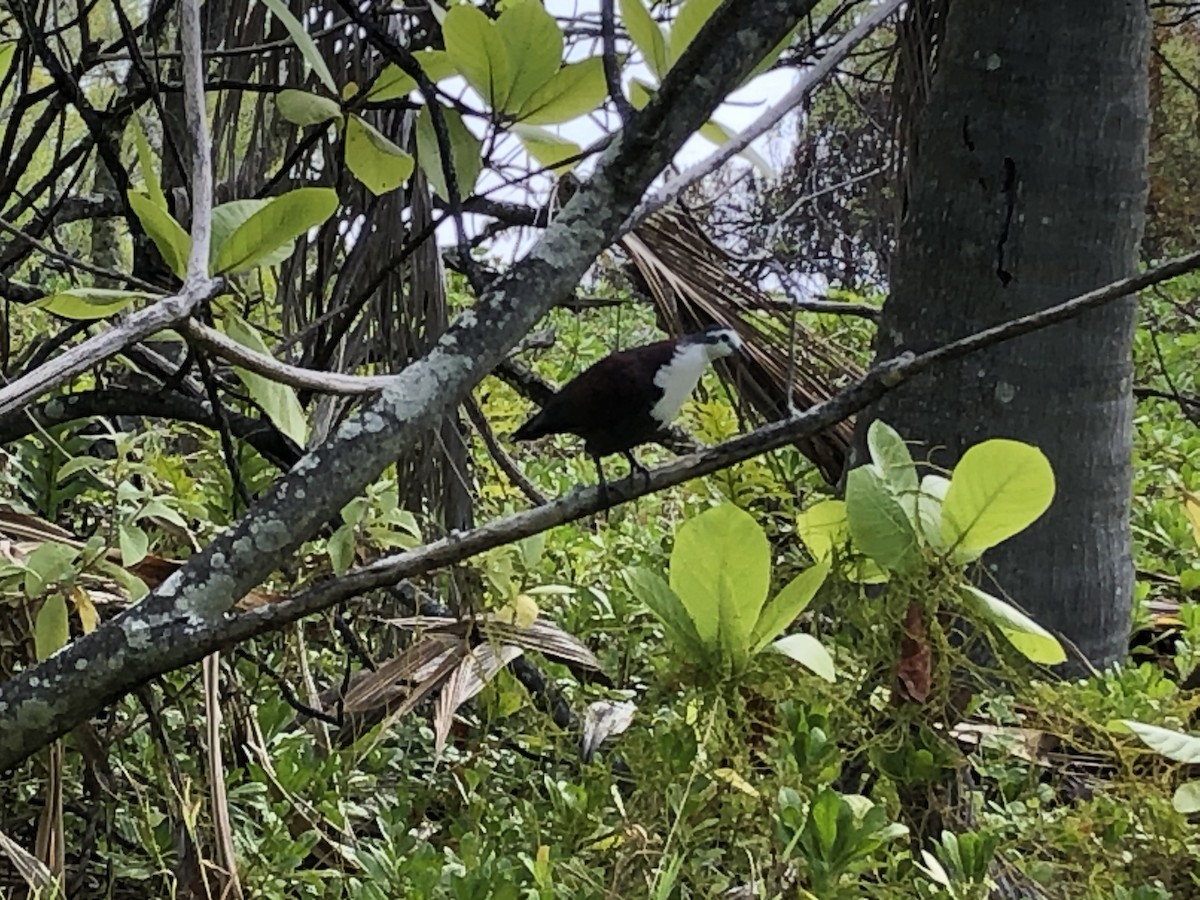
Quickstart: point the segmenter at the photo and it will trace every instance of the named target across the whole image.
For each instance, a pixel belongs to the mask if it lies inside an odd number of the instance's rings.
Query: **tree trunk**
[[[908,181],[911,188],[877,343],[881,358],[906,349],[919,351],[1009,318],[1033,312],[1135,271],[1147,189],[1147,59],[1151,23],[1143,0],[951,0],[927,105],[920,113]],[[1056,501],[1038,524],[987,554],[988,579],[1048,626],[1068,636],[1095,665],[1122,659],[1126,650],[1134,576],[1129,521],[1131,487],[1132,345],[1135,301],[1131,298],[945,367],[891,394],[871,412],[922,444],[915,452],[942,466],[952,466],[966,448],[992,436],[1018,439],[1040,446],[1053,464],[1057,485]]]

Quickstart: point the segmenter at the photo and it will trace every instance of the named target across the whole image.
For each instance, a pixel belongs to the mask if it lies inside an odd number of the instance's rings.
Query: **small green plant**
[[[954,900],[985,900],[993,886],[988,874],[999,844],[999,837],[989,832],[967,832],[959,834],[943,830],[939,842],[934,845],[933,851],[923,850],[921,870],[932,884],[919,886],[923,896],[945,897]]]
[[[706,511],[684,523],[677,532],[669,568],[670,584],[649,569],[635,568],[629,572],[630,587],[661,621],[670,640],[694,661],[720,678],[742,673],[753,656],[769,648],[788,656],[827,680],[834,680],[833,659],[815,638],[806,634],[795,634],[775,640],[808,605],[828,575],[831,566],[825,560],[797,575],[767,604],[771,572],[770,548],[765,532],[749,513],[728,502]]]

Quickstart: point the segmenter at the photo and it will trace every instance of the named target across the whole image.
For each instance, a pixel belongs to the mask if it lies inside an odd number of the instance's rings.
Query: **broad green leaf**
[[[920,537],[930,546],[940,552],[948,549],[941,535],[942,507],[950,484],[950,480],[934,473],[922,477],[919,490],[915,496],[915,518]]]
[[[246,271],[266,264],[267,259],[277,258],[281,248],[290,249],[295,239],[310,229],[323,223],[336,211],[338,203],[337,192],[329,188],[306,187],[294,189],[271,199],[239,225],[234,230],[218,249],[213,266],[214,272],[231,273]]]
[[[477,7],[469,5],[458,5],[448,11],[443,28],[445,48],[451,62],[493,110],[504,110],[513,85],[513,73],[505,43],[494,22]]]
[[[383,101],[404,98],[418,87],[415,79],[406,73],[395,63],[390,63],[383,70],[373,84],[367,95],[368,99],[375,101]]]
[[[557,72],[562,62],[563,36],[553,16],[545,10],[540,0],[521,0],[517,4],[509,7],[499,16],[495,26],[505,46],[510,66],[510,88],[503,105],[503,111],[513,113],[520,109],[538,89],[542,88]]]
[[[154,157],[137,115],[131,115],[129,123],[129,128],[133,135],[139,166],[145,185],[147,195],[155,204],[165,210],[167,207]]]
[[[34,633],[36,658],[39,662],[47,659],[66,645],[69,638],[69,626],[66,599],[62,594],[57,592],[44,599],[36,617]]]
[[[70,579],[75,571],[75,565],[79,555],[79,549],[53,541],[48,541],[41,544],[29,553],[25,563],[24,591],[28,597],[36,597],[49,585]]]
[[[234,372],[245,386],[252,399],[259,404],[275,426],[301,447],[305,446],[308,429],[308,423],[294,389],[239,367],[234,367]],[[224,332],[230,337],[248,347],[266,355],[271,355],[269,349],[258,333],[236,314],[228,313],[222,319]]]
[[[872,462],[887,485],[898,498],[915,493],[918,487],[918,478],[916,468],[909,450],[902,437],[893,429],[885,423],[878,419],[872,422],[868,430],[867,443]]]
[[[770,547],[764,531],[749,513],[730,503],[724,503],[686,521],[678,528],[670,563],[670,584],[693,620],[702,641],[709,646],[720,644],[737,666],[749,655],[751,635],[769,591],[770,573]]]
[[[454,170],[460,195],[463,199],[472,193],[482,165],[482,144],[467,128],[458,112],[444,107],[442,113],[445,119],[451,146]],[[430,108],[426,106],[418,115],[415,131],[418,154],[422,170],[437,195],[446,201],[450,198]]]
[[[770,645],[771,649],[788,657],[801,664],[826,681],[831,682],[836,680],[835,666],[832,658],[824,646],[813,635],[798,633],[784,637]]]
[[[734,137],[734,132],[714,120],[710,120],[699,128],[700,135],[718,146],[722,146]],[[747,147],[738,154],[755,166],[765,177],[772,178],[775,174],[773,167],[759,154],[751,147]]]
[[[1200,764],[1200,736],[1193,735],[1129,719],[1118,720],[1118,724],[1134,734],[1147,746],[1171,760],[1186,764]]]
[[[326,542],[326,549],[333,572],[339,575],[348,571],[355,561],[355,555],[357,531],[353,524],[344,524],[337,529]]]
[[[902,572],[911,570],[920,559],[916,535],[908,516],[896,497],[890,492],[877,471],[871,466],[860,466],[850,472],[847,478],[845,495],[849,530],[856,548],[884,568],[893,571]]]
[[[656,92],[652,86],[637,78],[632,78],[628,86],[630,102],[636,110],[640,110],[646,107]]]
[[[133,566],[142,561],[147,554],[149,547],[149,537],[143,529],[132,523],[121,523],[118,527],[118,543],[122,559],[122,564],[127,567]]]
[[[694,623],[680,599],[665,581],[655,573],[645,568],[633,568],[626,573],[631,590],[651,611],[662,623],[669,638],[697,661],[703,657],[705,648]]]
[[[432,82],[437,83],[459,73],[456,67],[445,50],[426,49],[414,53],[414,57],[417,61],[426,75]]]
[[[330,71],[311,37],[300,22],[289,10],[284,0],[262,0],[275,17],[280,20],[297,46],[305,60],[331,94],[338,95],[338,89]]]
[[[17,42],[13,41],[7,41],[0,44],[0,83],[2,83],[7,76],[12,63],[17,46]]]
[[[670,58],[672,67],[679,59],[701,29],[720,5],[723,0],[687,0],[679,11],[670,31]]]
[[[352,115],[347,120],[344,151],[346,164],[358,180],[377,196],[387,193],[397,188],[411,176],[414,168],[414,160],[410,155],[361,118]]]
[[[1190,815],[1200,812],[1200,781],[1190,781],[1182,784],[1177,788],[1173,795],[1172,804],[1175,810],[1183,815]]]
[[[667,41],[660,27],[654,20],[641,0],[620,0],[619,7],[622,21],[630,37],[643,56],[646,64],[655,77],[661,80],[670,66],[670,60]]]
[[[812,557],[816,560],[830,559],[834,548],[843,545],[849,536],[849,531],[846,513],[846,507],[844,501],[831,499],[818,502],[800,513],[797,517],[796,525],[797,533]]]
[[[1048,665],[1055,665],[1066,661],[1066,654],[1060,642],[1051,634],[1033,620],[1006,602],[970,585],[964,585],[963,589],[969,597],[975,601],[981,613],[996,625],[1010,643],[1027,658],[1036,663]]]
[[[811,601],[828,576],[831,564],[827,557],[798,575],[783,588],[763,609],[753,631],[753,649],[756,653],[773,640],[795,620]]]
[[[599,57],[592,57],[579,62],[566,64],[546,83],[532,94],[516,114],[516,120],[529,125],[560,124],[595,110],[603,103],[607,95],[607,87],[603,70],[603,60]]]
[[[226,244],[232,234],[254,214],[271,202],[271,198],[228,201],[214,208],[211,221],[210,268],[215,264],[219,249]],[[278,265],[288,258],[293,249],[293,244],[284,244],[276,251],[263,258],[259,265],[264,266]]]
[[[309,92],[295,89],[286,89],[275,95],[275,104],[281,116],[291,123],[303,127],[317,125],[341,118],[341,108],[335,100]]]
[[[956,558],[964,561],[977,558],[987,549],[1024,530],[1044,513],[1053,499],[1055,487],[1054,475],[1048,460],[1038,448],[1014,440],[992,439],[969,448],[955,467],[943,506],[941,533],[946,544],[955,548]]]
[[[41,298],[31,305],[66,318],[80,320],[102,319],[121,311],[130,305],[134,300],[147,298],[155,296],[145,292],[92,288],[72,288],[67,290]]]
[[[143,229],[153,242],[169,268],[181,279],[185,277],[191,242],[190,236],[165,208],[154,202],[149,195],[129,189],[127,196],[130,207],[138,219]]]
[[[518,138],[531,157],[542,166],[551,167],[555,173],[560,174],[569,170],[578,164],[582,148],[576,143],[561,137],[551,131],[533,125],[519,124],[513,126],[511,130]]]
[[[1200,496],[1188,491],[1184,490],[1184,507],[1185,513],[1190,523],[1193,535],[1198,545],[1200,545]]]

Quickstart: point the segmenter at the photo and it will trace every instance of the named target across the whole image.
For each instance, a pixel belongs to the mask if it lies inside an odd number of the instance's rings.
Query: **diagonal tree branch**
[[[271,488],[246,515],[135,606],[42,663],[0,685],[0,771],[82,722],[100,706],[135,687],[221,625],[232,605],[279,566],[333,514],[364,489],[395,457],[423,438],[558,300],[570,293],[597,255],[610,244],[650,183],[723,98],[816,4],[817,0],[726,0],[701,30],[648,106],[638,112],[601,156],[594,176],[576,192],[530,253],[484,293],[475,308],[462,314],[423,359],[402,371],[377,399],[360,409]]]

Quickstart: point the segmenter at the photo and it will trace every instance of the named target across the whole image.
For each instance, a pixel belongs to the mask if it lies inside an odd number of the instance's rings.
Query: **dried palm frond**
[[[621,244],[647,285],[665,329],[675,335],[695,331],[716,322],[739,331],[747,347],[743,354],[720,361],[716,369],[726,384],[737,390],[752,416],[761,422],[778,420],[789,413],[789,408],[804,409],[826,400],[836,392],[838,384],[860,376],[862,370],[830,340],[796,323],[795,362],[789,361],[792,313],[736,272],[728,255],[707,236],[698,222],[683,209],[662,210],[621,239]],[[853,435],[853,421],[846,420],[796,445],[816,465],[827,482],[835,483],[841,474]],[[789,378],[791,382],[790,405],[788,395]]]

